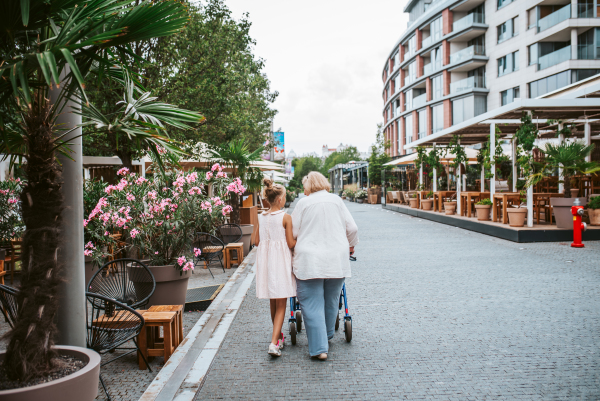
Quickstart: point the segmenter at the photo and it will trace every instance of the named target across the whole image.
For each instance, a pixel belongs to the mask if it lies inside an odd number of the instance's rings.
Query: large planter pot
[[[363,198],[357,198],[357,203],[362,204],[364,200]]]
[[[554,214],[557,228],[568,229],[573,229],[573,217],[571,212],[571,208],[575,199],[579,199],[581,205],[583,206],[587,205],[587,199],[583,198],[551,198],[550,201]]]
[[[248,255],[249,251],[250,253],[250,248],[252,236],[254,228],[255,227],[251,224],[241,224],[242,233],[242,237],[241,241],[243,242],[244,246],[244,255]]]
[[[418,206],[418,199],[416,198],[411,198],[409,201],[410,207],[413,208],[417,208]]]
[[[570,189],[571,194],[571,198],[577,198],[579,194],[579,189],[577,188],[573,189]]]
[[[510,208],[507,210],[509,222],[509,226],[514,227],[523,227],[527,216],[527,208]]]
[[[475,205],[476,212],[478,221],[488,221],[490,216],[491,206],[492,205]]]
[[[433,208],[433,199],[424,199],[421,201],[422,209],[425,210],[432,210]]]
[[[590,225],[595,226],[600,226],[600,209],[588,209],[588,213],[590,221]]]
[[[30,401],[34,400],[55,401],[92,401],[98,396],[98,388],[101,358],[99,354],[94,351],[89,349],[71,346],[54,346],[60,355],[72,356],[82,361],[86,364],[82,369],[65,377],[33,386],[23,388],[0,391],[0,399],[3,401]],[[5,351],[0,354],[0,365],[5,357]]]
[[[156,305],[185,305],[189,278],[191,277],[191,271],[181,272],[172,265],[167,265],[163,266],[147,266],[153,275],[156,282],[155,290],[153,294],[150,298],[146,308]],[[137,277],[142,275],[130,274],[130,277]],[[140,267],[134,267],[128,266],[128,269],[135,269]],[[134,286],[137,284],[134,281]]]
[[[448,215],[454,215],[456,211],[457,203],[455,202],[443,202],[444,206],[445,214]]]
[[[85,264],[84,262],[85,270],[85,283],[86,289],[89,282],[93,276],[99,268],[99,267],[95,262],[93,258],[86,256],[85,257]]]

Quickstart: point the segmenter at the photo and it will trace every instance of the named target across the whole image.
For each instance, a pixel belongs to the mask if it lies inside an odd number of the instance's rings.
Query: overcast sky
[[[267,61],[265,71],[271,82],[271,88],[280,92],[274,106],[279,112],[275,118],[275,129],[281,127],[285,134],[286,151],[294,150],[298,155],[311,152],[321,153],[321,146],[336,147],[340,142],[356,146],[359,151],[367,151],[375,139],[376,127],[382,120],[382,87],[381,74],[386,57],[406,27],[408,16],[402,12],[406,0],[309,0],[300,2],[287,0],[225,0],[237,20],[246,11],[252,23],[251,35],[257,42],[255,54]]]

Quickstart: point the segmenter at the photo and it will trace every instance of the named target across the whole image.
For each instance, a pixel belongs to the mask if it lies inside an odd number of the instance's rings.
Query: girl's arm
[[[294,248],[296,244],[296,240],[294,239],[292,223],[292,218],[289,214],[285,214],[283,218],[283,225],[285,229],[286,236],[286,240],[289,248],[292,249]]]
[[[257,232],[255,246],[258,246],[260,242],[260,238],[259,231],[260,233],[259,226],[259,222],[257,218]]]

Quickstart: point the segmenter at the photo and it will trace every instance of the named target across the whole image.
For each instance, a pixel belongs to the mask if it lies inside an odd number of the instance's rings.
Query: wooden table
[[[502,205],[502,224],[508,224],[508,216],[507,212],[508,206],[508,201],[520,201],[520,192],[508,192],[506,193],[498,193],[494,194],[492,208],[492,221],[497,222],[498,218],[498,210]]]
[[[433,196],[434,201],[434,205],[433,210],[441,213],[443,205],[444,199],[450,197],[456,193],[456,191],[449,191],[445,190],[447,191],[436,191]]]
[[[472,203],[477,200],[481,200],[481,196],[485,196],[486,192],[460,192],[461,211],[461,215],[466,216],[470,218],[471,217]]]

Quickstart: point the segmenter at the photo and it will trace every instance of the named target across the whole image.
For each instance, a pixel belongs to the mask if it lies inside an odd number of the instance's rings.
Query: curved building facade
[[[383,70],[384,130],[386,139],[392,144],[388,152],[392,157],[412,153],[411,142],[523,97],[534,98],[599,73],[600,67],[600,0],[453,0],[410,0],[404,10],[409,14],[408,27],[389,54]]]

